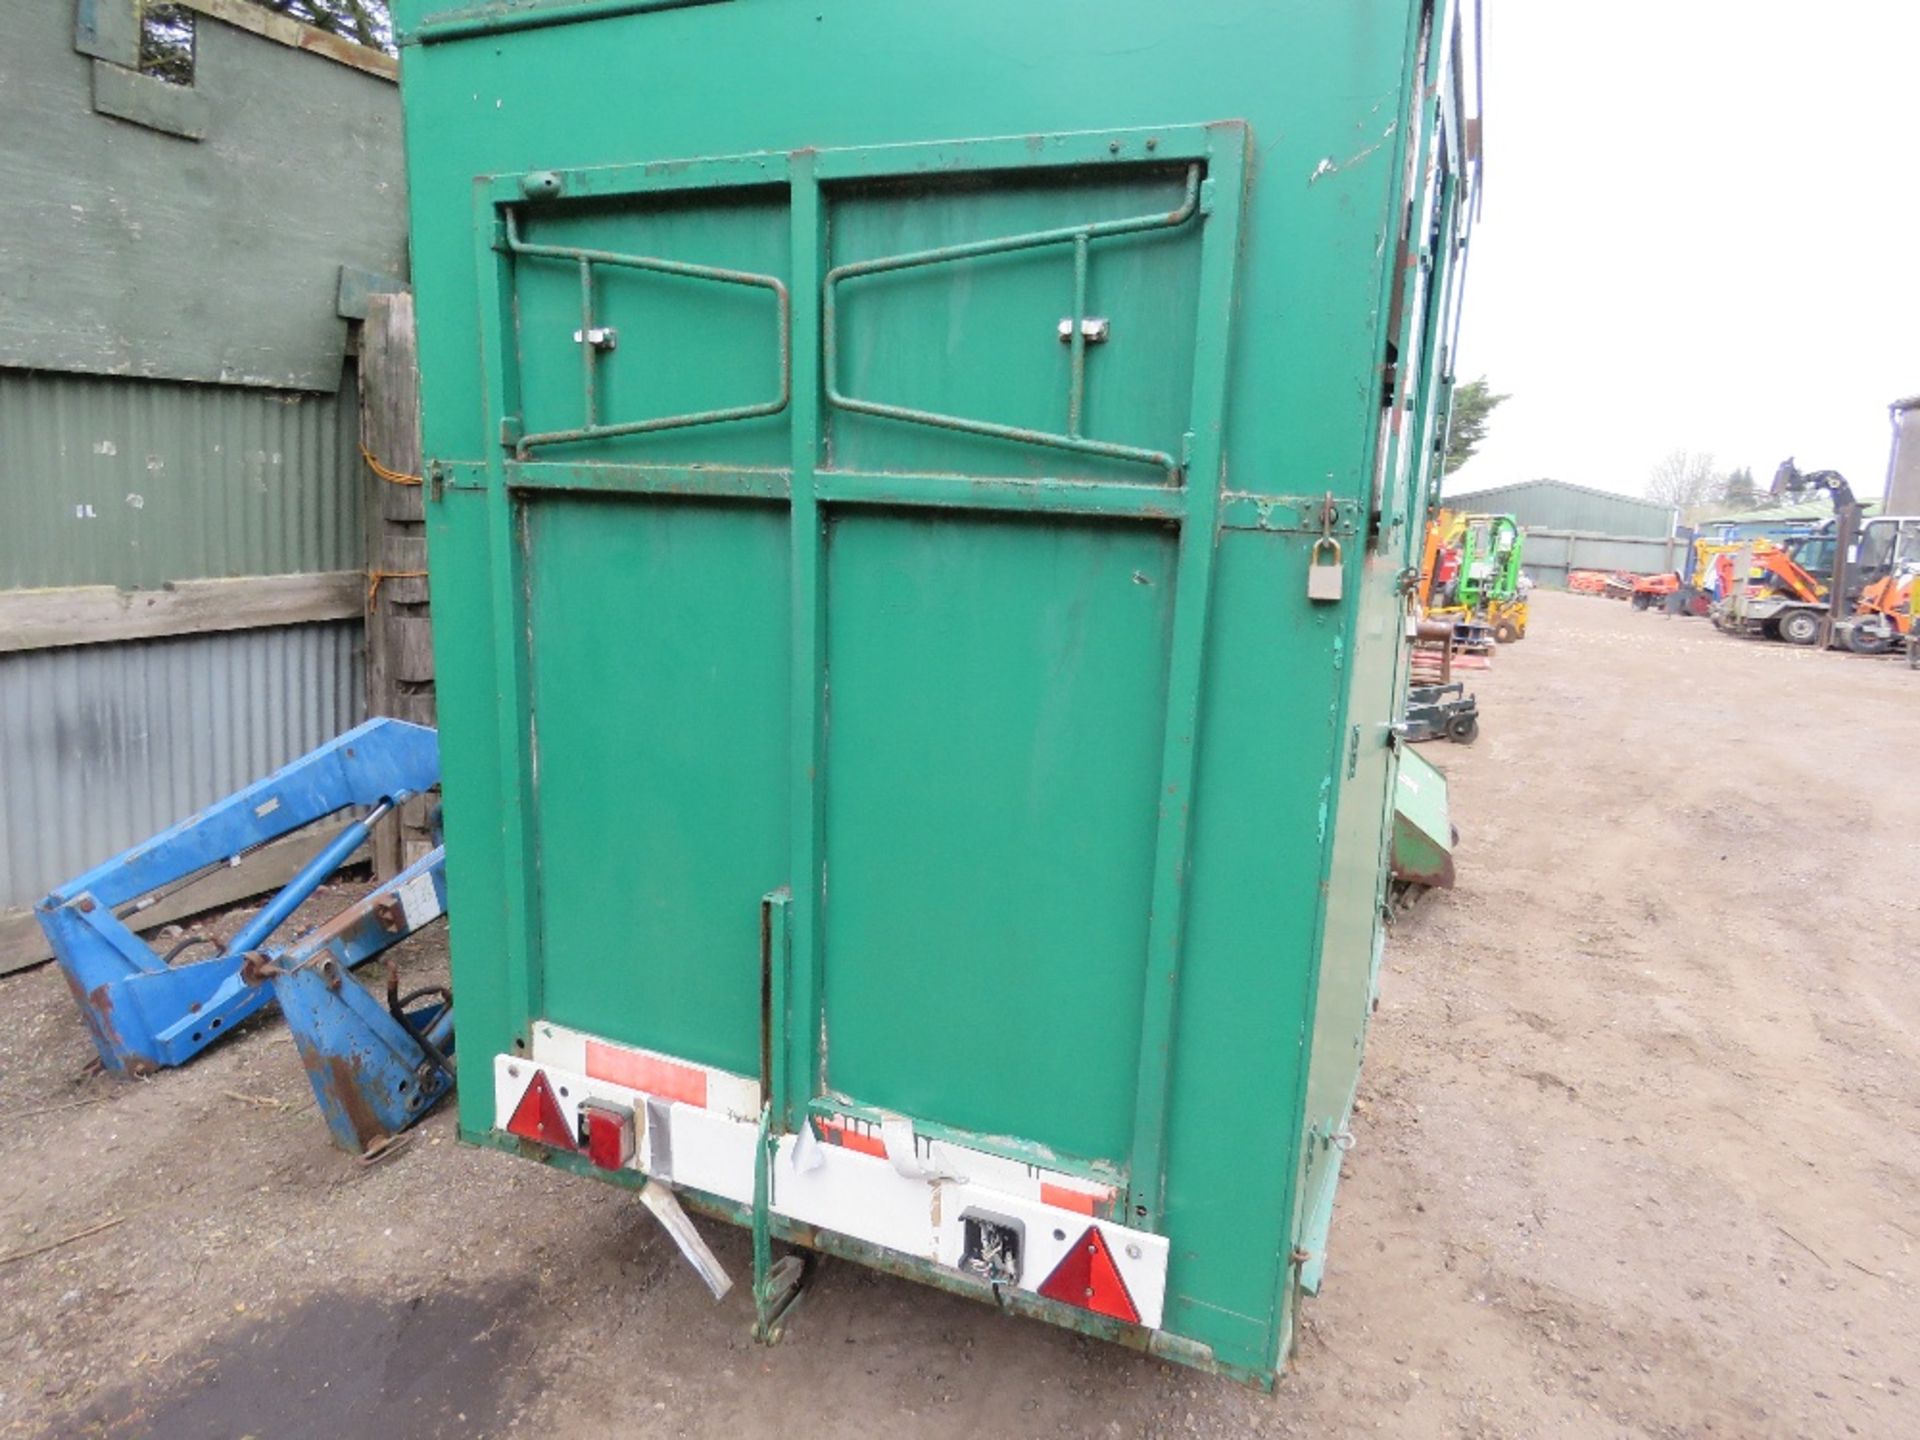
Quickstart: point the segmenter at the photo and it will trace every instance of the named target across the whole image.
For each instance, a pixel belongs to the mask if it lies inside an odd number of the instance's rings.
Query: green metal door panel
[[[787,879],[787,709],[765,699],[786,694],[790,632],[786,516],[775,508],[737,503],[544,497],[529,506],[530,654],[539,787],[538,830],[545,1017],[588,1032],[746,1074],[759,1074],[761,897]]]
[[[1186,201],[1188,166],[1143,165],[1053,177],[953,175],[844,189],[830,201],[831,264],[840,267],[1084,225],[1138,221],[1143,228],[1092,240],[1079,276],[1074,246],[1058,244],[855,276],[836,283],[836,383],[843,393],[871,401],[1056,434],[1077,433],[1177,458],[1188,421],[1201,225]],[[834,468],[1102,479],[1164,485],[1169,467],[937,429],[832,409],[826,451]],[[1075,399],[1073,345],[1060,334],[1074,312],[1076,295],[1098,338],[1082,343],[1084,381]]]
[[[893,514],[836,518],[828,542],[827,920],[824,971],[828,1086],[854,1100],[977,1133],[1019,1137],[1081,1160],[1123,1160],[1129,1143],[1156,815],[1154,787],[1164,707],[1175,544],[1157,527]]]
[[[1293,1181],[1294,1137],[1269,1130],[1265,1116],[1295,1113],[1322,896],[1316,879],[1326,846],[1338,715],[1342,615],[1305,601],[1309,541],[1303,536],[1230,531],[1221,540],[1205,690],[1179,1014],[1173,1050],[1166,1211],[1171,1232],[1180,1236],[1169,1272],[1169,1311],[1180,1329],[1251,1365],[1270,1338],[1277,1284],[1287,1258],[1277,1227]],[[1268,1242],[1256,1247],[1230,1239],[1261,1234]]]
[[[785,186],[654,193],[532,207],[515,237],[536,250],[516,266],[517,342],[523,436],[575,429],[587,423],[583,361],[583,284],[590,284],[592,325],[611,332],[592,358],[595,417],[602,426],[644,423],[775,401],[782,394],[788,373],[785,283],[790,264]],[[533,458],[569,462],[723,463],[773,467],[786,463],[789,447],[787,414],[782,412],[719,425],[703,424],[534,447]],[[578,254],[598,256],[584,282]]]
[[[436,659],[452,655],[456,663],[436,665],[442,773],[451,765],[460,783],[443,786],[443,818],[446,834],[467,841],[448,845],[448,882],[461,886],[462,903],[448,913],[450,947],[460,955],[460,1012],[463,1035],[485,1035],[502,1051],[524,1037],[533,1002],[509,975],[504,943],[510,922],[509,887],[502,882],[502,857],[517,811],[504,789],[492,668],[476,662],[475,642],[493,629],[489,539],[489,497],[482,492],[445,490],[426,510],[426,525],[436,604],[443,619],[435,634]],[[488,1086],[475,1084],[456,1089],[462,1129],[480,1133],[492,1124],[493,1101]],[[460,616],[457,632],[444,617]]]
[[[1397,588],[1398,563],[1370,554],[1361,581],[1348,679],[1352,687],[1340,785],[1349,799],[1334,808],[1322,944],[1312,1014],[1311,1062],[1307,1079],[1302,1164],[1303,1176],[1295,1236],[1309,1255],[1309,1279],[1317,1279],[1332,1203],[1374,995],[1373,958],[1382,920],[1380,903],[1393,756],[1389,730],[1396,708],[1399,638],[1404,605]]]

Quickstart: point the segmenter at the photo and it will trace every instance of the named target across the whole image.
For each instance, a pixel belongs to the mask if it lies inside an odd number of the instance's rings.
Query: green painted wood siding
[[[335,306],[341,266],[404,277],[406,270],[405,186],[396,88],[391,82],[203,17],[196,19],[195,109],[204,117],[204,139],[186,138],[96,110],[95,59],[75,49],[75,0],[13,0],[0,6],[0,175],[7,177],[6,223],[0,226],[0,366],[333,391],[340,375],[348,332]],[[92,0],[99,9],[133,7],[137,0]]]

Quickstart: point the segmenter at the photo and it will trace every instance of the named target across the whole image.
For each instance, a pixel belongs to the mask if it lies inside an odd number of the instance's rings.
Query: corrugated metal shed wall
[[[1672,510],[1658,503],[1553,480],[1537,480],[1444,496],[1442,502],[1451,509],[1513,514],[1523,528],[1539,528],[1629,537],[1664,538],[1671,532]]]
[[[337,395],[74,374],[0,370],[0,493],[6,496],[6,523],[0,526],[0,589],[90,584],[149,587],[180,579],[355,569],[364,564],[355,380],[350,366]]]
[[[182,579],[361,569],[365,564],[356,384],[350,365],[337,395],[88,375],[0,370],[0,493],[7,497],[6,523],[0,526],[0,589],[100,584],[146,589]],[[273,627],[169,640],[98,644],[0,656],[0,909],[31,904],[52,885],[191,813],[350,726],[363,716],[360,625],[348,623]]]
[[[27,905],[61,882],[347,729],[362,717],[361,625],[349,622],[281,627],[132,643],[71,647],[0,655],[0,905]]]

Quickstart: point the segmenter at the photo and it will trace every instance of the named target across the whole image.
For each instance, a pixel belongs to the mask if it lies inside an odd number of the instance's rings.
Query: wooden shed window
[[[141,6],[140,73],[172,84],[189,87],[194,84],[195,52],[195,14],[183,5],[147,0]]]

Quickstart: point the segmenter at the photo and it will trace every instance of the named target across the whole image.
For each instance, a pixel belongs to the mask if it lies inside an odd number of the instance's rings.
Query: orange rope
[[[427,578],[429,572],[421,571],[392,572],[372,570],[369,573],[369,585],[366,604],[370,607],[375,604],[379,588],[384,581],[391,579],[400,579]]]
[[[421,476],[396,471],[387,467],[377,460],[363,443],[360,447],[363,458],[368,466],[379,478],[394,484],[406,486],[419,486],[424,482]]]
[[[390,483],[406,486],[420,486],[423,482],[422,477],[392,470],[377,460],[363,443],[359,448],[366,464],[380,478]],[[367,604],[370,608],[376,603],[379,588],[384,581],[391,579],[404,579],[427,578],[427,571],[407,571],[395,572],[370,570]]]

